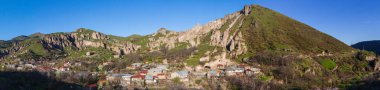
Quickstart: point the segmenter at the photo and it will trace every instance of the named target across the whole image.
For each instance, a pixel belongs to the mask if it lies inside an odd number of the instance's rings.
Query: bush
[[[177,77],[171,80],[173,81],[173,82],[177,84],[182,82],[180,80],[180,79],[181,78]]]
[[[195,81],[196,84],[200,84],[202,81],[203,80],[199,79]]]
[[[336,64],[333,60],[329,59],[322,59],[324,60],[320,60],[319,63],[325,68],[329,70],[333,70],[336,66]]]

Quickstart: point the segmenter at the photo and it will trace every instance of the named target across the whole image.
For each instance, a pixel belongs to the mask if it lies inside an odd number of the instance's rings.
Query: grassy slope
[[[368,75],[371,70],[367,61],[361,60],[356,57],[356,53],[345,53],[350,52],[354,49],[336,39],[309,26],[283,15],[279,13],[263,7],[256,5],[255,4],[250,15],[244,16],[242,27],[238,28],[243,32],[243,36],[246,42],[249,52],[239,57],[251,57],[250,61],[245,62],[253,65],[260,64],[260,67],[266,76],[274,76],[274,80],[283,80],[286,82],[282,85],[288,89],[305,89],[325,87],[336,87],[347,88],[354,82]],[[334,56],[322,57],[300,58],[295,58],[299,55],[294,53],[306,54],[315,54],[320,53],[326,50],[335,54]],[[284,52],[283,49],[290,49],[295,53]]]
[[[311,27],[281,14],[272,10],[256,5],[254,5],[251,14],[245,17],[242,27],[240,29],[244,32],[244,36],[247,42],[247,44],[251,52],[259,51],[268,49],[272,50],[291,49],[299,52],[306,53],[319,53],[325,50],[332,52],[344,52],[352,50],[349,46],[332,37],[317,30]]]

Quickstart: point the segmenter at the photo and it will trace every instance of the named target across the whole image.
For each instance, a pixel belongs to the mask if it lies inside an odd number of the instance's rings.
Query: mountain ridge
[[[288,52],[310,55],[316,55],[322,53],[341,53],[353,51],[352,48],[336,39],[311,27],[272,10],[258,5],[246,5],[243,9],[234,13],[226,15],[225,17],[215,20],[203,25],[196,25],[192,28],[181,32],[170,31],[165,28],[158,29],[156,33],[145,35],[132,35],[127,37],[123,37],[108,35],[88,29],[80,28],[72,32],[68,32],[64,33],[60,32],[49,34],[38,33],[28,36],[15,37],[16,42],[14,46],[19,49],[7,50],[2,50],[3,54],[1,58],[6,54],[10,54],[17,51],[23,47],[17,47],[19,41],[23,45],[28,45],[28,41],[43,46],[44,50],[37,50],[38,52],[61,51],[65,52],[66,47],[72,48],[75,50],[79,50],[83,48],[90,47],[101,48],[113,51],[112,55],[120,56],[137,52],[142,53],[157,51],[162,47],[173,49],[179,46],[187,48],[194,47],[199,47],[199,45],[203,45],[205,47],[215,47],[220,48],[215,52],[227,52],[227,57],[238,59],[249,58],[254,56],[254,53],[270,50],[271,51],[290,51]],[[3,48],[12,47],[4,43]],[[210,51],[213,49],[209,49],[205,51]],[[229,59],[225,57],[222,59]]]
[[[372,40],[368,41],[365,41],[359,42],[355,44],[351,45],[352,47],[357,49],[370,51],[374,52],[379,55],[380,55],[380,40]]]
[[[220,64],[233,65],[245,64],[253,67],[260,68],[263,74],[256,77],[245,77],[254,80],[261,80],[260,83],[250,83],[242,87],[256,86],[256,84],[265,83],[269,83],[275,87],[284,87],[287,89],[317,89],[329,87],[336,87],[341,84],[349,85],[352,78],[346,77],[363,77],[373,70],[374,67],[379,65],[371,66],[368,64],[378,62],[373,58],[366,60],[357,57],[367,57],[359,51],[354,49],[335,38],[329,35],[319,31],[312,27],[270,9],[257,5],[246,5],[242,10],[232,13],[203,25],[196,25],[190,29],[181,32],[177,32],[162,28],[158,29],[156,33],[145,35],[133,35],[126,37],[122,37],[104,34],[90,29],[80,28],[72,32],[60,32],[49,34],[36,34],[21,38],[14,41],[1,41],[0,57],[2,61],[12,63],[19,61],[53,61],[63,63],[74,60],[78,62],[82,61],[94,66],[98,65],[103,67],[103,64],[109,62],[118,62],[118,66],[106,70],[119,71],[127,66],[121,64],[141,63],[152,64],[171,64],[182,69],[187,69],[192,72],[194,68],[204,67],[215,68]],[[97,67],[77,68],[83,71],[98,71],[98,67]],[[228,87],[239,87],[236,82],[229,85],[220,85]],[[236,79],[227,79],[230,83],[241,78]],[[328,81],[327,84],[320,81]]]

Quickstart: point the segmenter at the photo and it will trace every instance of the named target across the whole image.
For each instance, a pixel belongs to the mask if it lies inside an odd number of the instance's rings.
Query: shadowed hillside
[[[38,72],[0,72],[0,90],[81,90],[86,89],[81,86],[76,84],[67,83],[50,78]]]
[[[352,47],[357,49],[361,49],[374,52],[379,55],[380,55],[380,40],[375,40],[371,41],[365,41],[357,43],[353,45],[352,46]]]

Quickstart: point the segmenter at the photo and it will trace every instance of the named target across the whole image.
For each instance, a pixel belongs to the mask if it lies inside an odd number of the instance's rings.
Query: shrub
[[[177,77],[171,80],[173,81],[173,82],[177,84],[181,82],[180,80],[181,79]]]
[[[320,60],[319,63],[325,68],[329,70],[333,70],[336,66],[336,64],[333,60],[329,59],[322,59],[324,60]]]

